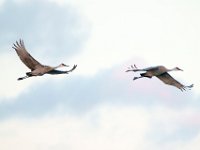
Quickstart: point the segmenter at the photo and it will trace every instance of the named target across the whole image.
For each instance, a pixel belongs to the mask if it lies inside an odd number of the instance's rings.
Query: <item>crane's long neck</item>
[[[168,72],[173,71],[181,71],[175,67],[176,68],[168,69],[167,68]]]
[[[53,69],[57,69],[63,66],[60,65],[62,64],[59,65],[55,67],[53,67]]]
[[[171,68],[173,69],[167,69],[167,72],[174,71],[175,71],[175,68]]]

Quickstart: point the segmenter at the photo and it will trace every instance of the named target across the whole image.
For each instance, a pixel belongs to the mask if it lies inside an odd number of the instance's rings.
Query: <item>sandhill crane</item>
[[[33,58],[27,51],[25,47],[24,43],[20,38],[20,42],[16,41],[16,44],[12,44],[15,45],[12,47],[17,53],[22,62],[31,70],[31,72],[27,72],[26,75],[26,76],[18,78],[18,80],[22,80],[28,78],[28,77],[37,76],[41,76],[45,74],[53,74],[51,75],[58,74],[66,74],[73,71],[77,66],[78,65],[74,65],[71,70],[66,71],[56,70],[57,68],[64,67],[69,67],[63,63],[55,67],[51,67],[49,66],[43,65]]]
[[[155,76],[166,84],[174,86],[181,90],[182,91],[187,89],[185,88],[189,88],[189,89],[193,87],[193,84],[189,86],[186,86],[182,84],[173,78],[168,72],[173,71],[183,71],[183,70],[177,67],[170,69],[165,68],[167,67],[162,66],[148,67],[150,68],[138,69],[135,64],[133,67],[132,65],[130,66],[132,67],[125,71],[128,72],[132,71],[135,72],[140,71],[144,71],[144,73],[140,73],[141,76],[137,77],[134,77],[133,80],[134,80],[145,77],[149,78],[153,78],[151,77]]]

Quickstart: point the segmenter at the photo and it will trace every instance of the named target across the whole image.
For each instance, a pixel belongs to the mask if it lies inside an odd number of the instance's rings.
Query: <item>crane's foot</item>
[[[19,80],[23,80],[25,78],[22,77],[17,79],[19,82]]]
[[[143,78],[143,76],[139,76],[141,77],[134,77],[133,80],[136,80],[140,78]]]
[[[21,77],[17,79],[18,81],[28,78],[30,76],[23,76],[25,77]]]

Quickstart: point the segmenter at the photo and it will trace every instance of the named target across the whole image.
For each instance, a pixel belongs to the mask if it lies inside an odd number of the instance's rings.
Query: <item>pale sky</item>
[[[161,150],[199,150],[200,132],[200,88],[198,76],[199,74],[197,61],[200,55],[200,18],[200,2],[196,0],[122,0],[43,0],[0,0],[0,62],[3,67],[0,80],[1,84],[0,93],[0,149],[5,150],[19,149],[24,150],[67,150],[78,150],[82,149],[89,150]],[[70,74],[66,75],[35,77],[20,81],[16,81],[19,77],[24,76],[29,70],[20,60],[11,45],[20,38],[24,40],[26,48],[40,62],[47,65],[55,66],[62,62],[72,66],[77,63],[77,69]],[[186,85],[194,84],[194,89],[182,92],[178,89],[164,84],[156,78],[148,79],[143,79],[133,82],[134,73],[124,73],[131,64],[135,64],[140,68],[158,65],[163,65],[168,68],[179,67],[185,71],[170,73],[174,78]]]

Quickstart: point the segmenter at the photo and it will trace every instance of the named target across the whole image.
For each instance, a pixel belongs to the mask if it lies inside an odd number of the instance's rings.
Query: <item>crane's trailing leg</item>
[[[140,79],[141,78],[145,78],[143,77],[148,78],[152,78],[152,77],[140,74],[142,75],[138,77],[134,77],[133,80]]]
[[[18,80],[21,80],[34,76],[30,73],[32,72],[28,72],[27,71],[26,76],[18,78]]]
[[[134,77],[133,80],[137,80],[138,79],[143,78],[143,76],[139,76],[141,77]]]
[[[30,76],[26,76],[18,78],[18,81],[28,78]]]

